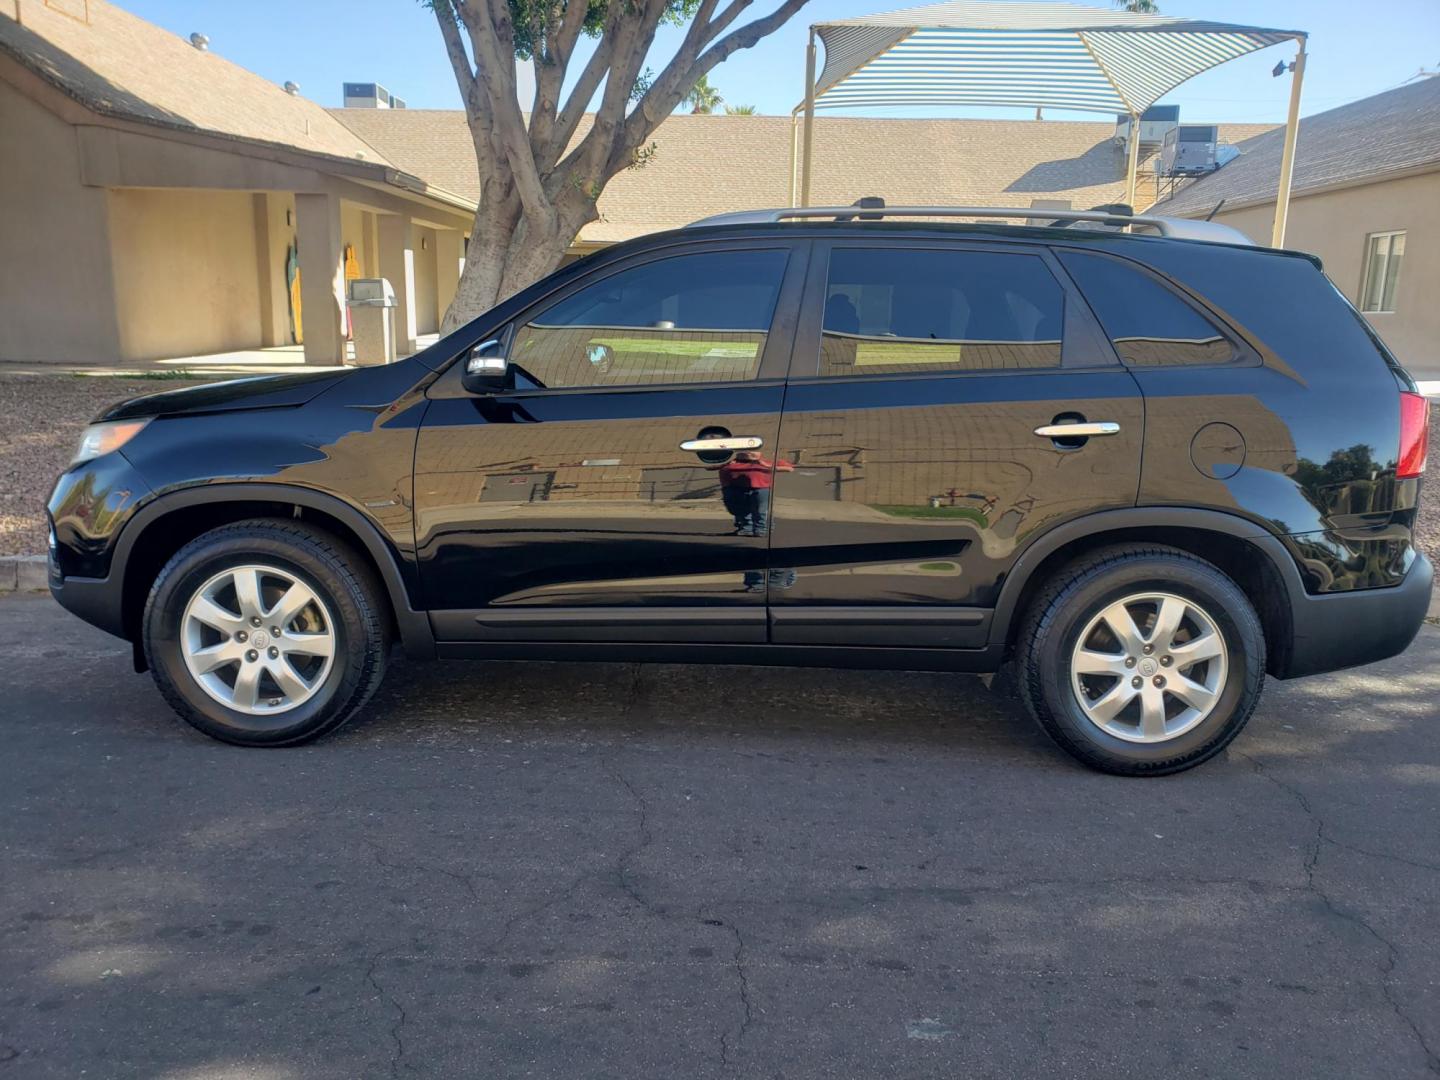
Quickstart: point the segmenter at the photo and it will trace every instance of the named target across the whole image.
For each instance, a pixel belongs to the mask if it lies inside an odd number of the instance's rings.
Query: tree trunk
[[[584,224],[596,219],[592,204],[585,208],[555,214],[549,226],[524,218],[508,229],[503,221],[486,221],[484,212],[478,214],[455,296],[441,323],[441,334],[448,334],[551,272],[558,266]]]
[[[455,295],[441,322],[440,331],[442,336],[457,329],[476,315],[494,307],[505,268],[505,255],[509,245],[497,246],[479,242],[473,234],[467,250],[464,267],[459,279]]]

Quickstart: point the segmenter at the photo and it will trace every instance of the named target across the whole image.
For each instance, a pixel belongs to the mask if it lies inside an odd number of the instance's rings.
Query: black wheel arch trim
[[[1018,607],[1036,570],[1052,555],[1077,542],[1131,529],[1164,528],[1216,533],[1248,543],[1264,555],[1282,584],[1286,600],[1283,606],[1284,627],[1277,627],[1276,640],[1270,644],[1270,672],[1278,677],[1309,672],[1295,670],[1295,628],[1299,625],[1300,607],[1306,597],[1299,571],[1280,538],[1250,519],[1216,510],[1178,507],[1133,507],[1085,515],[1056,526],[1027,546],[1016,560],[1002,586],[990,632],[991,643],[1007,643],[1016,622],[1023,614]]]
[[[1249,519],[1217,510],[1171,507],[1136,507],[1085,515],[1051,529],[1028,545],[1015,561],[1002,586],[990,630],[991,645],[1006,645],[1019,612],[1019,604],[1036,569],[1050,556],[1077,541],[1135,528],[1177,528],[1218,533],[1247,543],[1266,556],[1283,587],[1285,627],[1279,627],[1279,640],[1271,644],[1269,673],[1283,679],[1331,671],[1388,658],[1404,650],[1414,638],[1425,616],[1434,571],[1424,555],[1417,555],[1405,579],[1396,586],[1317,595],[1307,594],[1297,565],[1280,537]]]
[[[195,506],[240,501],[289,503],[324,513],[346,525],[364,547],[385,587],[406,656],[418,659],[435,657],[435,643],[427,613],[412,607],[408,585],[394,549],[371,519],[336,495],[293,485],[258,482],[224,482],[188,487],[161,494],[140,507],[120,531],[112,556],[108,581],[114,584],[117,614],[130,553],[148,528],[173,511]]]
[[[1094,513],[1068,521],[1049,530],[1031,542],[1014,562],[1002,586],[991,627],[991,643],[1004,642],[1008,637],[1014,620],[1019,616],[1018,605],[1027,584],[1038,567],[1050,556],[1076,542],[1109,533],[1138,528],[1180,528],[1221,533],[1251,543],[1268,556],[1293,599],[1296,592],[1304,593],[1298,570],[1278,537],[1245,518],[1214,510],[1167,507],[1135,507]]]

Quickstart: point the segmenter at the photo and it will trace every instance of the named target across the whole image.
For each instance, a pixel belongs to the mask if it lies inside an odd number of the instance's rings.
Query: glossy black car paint
[[[216,521],[276,512],[311,519],[347,538],[384,581],[402,638],[411,655],[618,656],[993,670],[1003,659],[1027,585],[1084,542],[1145,535],[1241,545],[1279,588],[1266,604],[1274,673],[1293,676],[1381,658],[1406,646],[1424,615],[1432,570],[1410,541],[1420,481],[1394,479],[1399,389],[1414,388],[1309,260],[1291,253],[1067,230],[884,224],[735,227],[650,236],[574,263],[414,357],[388,367],[231,383],[137,398],[100,418],[155,418],[122,450],[65,471],[48,505],[54,529],[52,588],[62,603],[93,623],[133,640],[145,591],[166,555]],[[1233,362],[1215,367],[1125,368],[1066,273],[1065,363],[1050,372],[816,379],[817,294],[826,245],[879,242],[1011,245],[1051,260],[1063,249],[1101,251],[1146,267],[1208,311],[1243,347]],[[810,292],[778,311],[761,379],[746,384],[474,395],[461,388],[453,361],[568,286],[617,263],[715,242],[770,244],[792,244]],[[815,495],[828,480],[777,475],[770,538],[698,535],[650,505],[621,508],[614,520],[531,503],[507,524],[480,500],[482,477],[521,477],[543,466],[550,436],[593,424],[595,446],[582,445],[572,463],[624,461],[631,432],[661,424],[675,441],[674,468],[689,464],[677,443],[708,426],[762,436],[784,457],[900,452],[860,445],[859,427],[887,416],[903,425],[939,422],[956,436],[926,446],[956,478],[918,504],[900,489],[873,492],[860,507]],[[1031,430],[1063,414],[1119,421],[1122,434],[1076,447],[1052,444]],[[1234,449],[1201,433],[1222,423],[1243,436],[1243,466],[1222,480],[1204,458]],[[935,500],[969,512],[920,516],[873,508],[937,508]],[[790,372],[788,387],[768,355],[778,349]]]

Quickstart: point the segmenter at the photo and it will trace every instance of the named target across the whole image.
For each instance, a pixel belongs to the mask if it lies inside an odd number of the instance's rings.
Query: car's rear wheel
[[[288,746],[314,739],[340,726],[362,706],[382,679],[389,636],[376,581],[356,555],[331,535],[288,521],[254,520],[225,526],[204,534],[184,546],[161,571],[149,595],[143,619],[144,648],[158,688],[183,719],[214,738],[249,746]]]
[[[1061,747],[1091,767],[1122,775],[1163,775],[1195,766],[1222,750],[1247,722],[1259,698],[1265,670],[1265,639],[1257,614],[1237,584],[1212,565],[1176,548],[1136,545],[1100,550],[1065,568],[1048,583],[1029,608],[1016,649],[1021,696],[1037,722]]]

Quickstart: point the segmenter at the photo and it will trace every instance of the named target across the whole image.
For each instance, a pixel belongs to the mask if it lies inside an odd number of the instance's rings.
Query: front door
[[[437,382],[418,440],[414,480],[422,582],[440,640],[764,642],[770,483],[794,319],[775,317],[798,306],[806,244],[739,241],[673,248],[602,267],[517,319],[508,331],[508,357],[526,388],[481,395],[465,392],[455,371]]]
[[[1044,247],[915,240],[901,245],[859,239],[817,244],[781,430],[780,459],[792,468],[776,473],[770,599],[774,643],[969,648],[986,644],[991,610],[1011,562],[1028,541],[1063,519],[1136,502],[1144,410],[1136,384],[1109,349],[1063,271]],[[1052,437],[1037,430],[1078,422],[1114,425],[1091,437]]]

